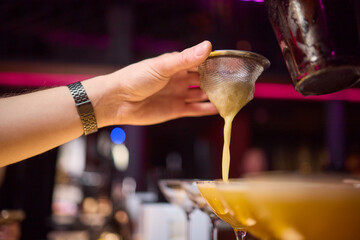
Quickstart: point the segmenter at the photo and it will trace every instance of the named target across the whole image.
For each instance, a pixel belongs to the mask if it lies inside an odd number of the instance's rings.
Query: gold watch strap
[[[85,90],[81,82],[77,82],[71,84],[67,86],[69,88],[70,92],[74,99],[77,109],[79,115],[83,126],[84,134],[87,135],[92,133],[97,132],[97,124],[93,107],[90,100],[87,95]]]

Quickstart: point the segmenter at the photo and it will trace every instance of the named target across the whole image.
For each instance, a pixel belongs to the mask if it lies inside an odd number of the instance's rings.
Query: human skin
[[[186,49],[181,52],[168,53],[130,65],[115,72],[83,81],[82,83],[92,103],[99,128],[112,125],[150,125],[182,117],[193,116],[203,116],[217,114],[216,108],[207,100],[207,96],[198,88],[189,87],[199,85],[199,76],[196,69],[209,55],[212,47],[210,42],[205,41],[195,46]],[[17,96],[0,99],[0,167],[8,165],[34,156],[77,138],[83,134],[83,128],[75,106],[74,100],[66,86],[62,86]]]

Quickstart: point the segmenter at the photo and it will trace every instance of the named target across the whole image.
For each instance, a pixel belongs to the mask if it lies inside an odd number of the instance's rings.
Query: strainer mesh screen
[[[264,66],[255,59],[249,58],[246,57],[242,58],[238,56],[218,56],[209,58],[199,66],[199,72],[201,81],[200,86],[205,93],[212,91],[213,88],[217,88],[224,84],[229,84],[241,81],[250,84],[254,84],[258,77],[260,76],[264,69]]]

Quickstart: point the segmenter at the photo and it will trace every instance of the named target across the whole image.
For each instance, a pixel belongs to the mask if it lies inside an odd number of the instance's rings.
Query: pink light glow
[[[338,100],[342,100],[352,102],[360,102],[360,89],[353,88],[351,89],[347,89],[334,93],[316,96],[304,96],[297,92],[291,84],[285,84],[263,83],[257,83],[255,87],[255,91],[254,96],[256,98],[275,99],[294,100],[308,100],[319,101]]]
[[[289,84],[261,83],[256,83],[254,97],[259,99],[300,100],[324,101],[333,100],[342,100],[352,102],[360,102],[360,89],[356,88],[352,88],[340,91],[335,93],[317,96],[303,96],[294,89],[293,85]],[[76,74],[63,74],[41,73],[28,73],[6,72],[0,72],[0,85],[20,87],[42,87],[63,86],[75,82],[80,81],[94,77],[94,75]],[[199,86],[191,86],[195,88]]]
[[[95,76],[91,75],[77,74],[63,74],[41,73],[32,73],[4,72],[0,72],[0,85],[30,87],[42,87],[61,86],[70,84],[74,82],[81,81]]]
[[[240,0],[240,2],[259,2],[263,3],[265,1],[263,0]]]
[[[239,1],[248,2],[255,2],[262,3],[265,1],[263,0],[241,0]]]

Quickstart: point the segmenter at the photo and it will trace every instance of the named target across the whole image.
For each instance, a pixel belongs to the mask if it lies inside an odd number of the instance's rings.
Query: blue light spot
[[[116,144],[121,144],[125,141],[126,137],[125,131],[122,129],[118,127],[115,128],[111,131],[110,136],[111,140]]]

